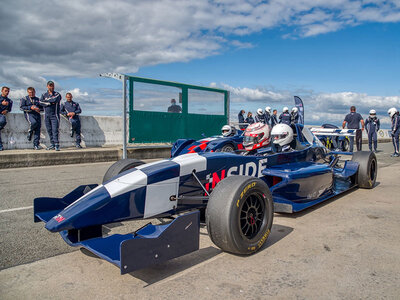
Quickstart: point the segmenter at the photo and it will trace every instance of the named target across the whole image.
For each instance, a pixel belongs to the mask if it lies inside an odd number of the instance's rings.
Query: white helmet
[[[271,138],[273,139],[273,143],[278,145],[283,146],[287,145],[291,143],[293,139],[293,131],[291,127],[289,125],[285,124],[278,124],[273,127],[273,128],[271,132]]]
[[[270,143],[270,129],[269,125],[260,122],[249,125],[248,127],[247,127],[244,134],[243,145],[247,151],[249,151],[257,149],[267,145]]]
[[[236,128],[232,126],[228,125],[224,125],[221,129],[222,134],[224,137],[233,136],[236,132]]]
[[[270,115],[271,111],[271,107],[267,106],[265,109],[265,111],[269,113]]]
[[[388,113],[392,119],[394,115],[398,112],[396,108],[393,107],[388,110]]]
[[[298,108],[297,107],[293,107],[291,111],[294,113],[297,113],[298,112]]]
[[[284,112],[288,112],[289,111],[288,107],[284,107],[282,111]]]
[[[371,118],[376,117],[376,110],[372,109],[369,111],[369,113]]]
[[[258,110],[257,108],[257,113],[258,115],[262,115],[263,113],[263,111],[260,107]]]

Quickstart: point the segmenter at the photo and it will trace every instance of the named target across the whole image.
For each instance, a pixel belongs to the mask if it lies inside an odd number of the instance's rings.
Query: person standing
[[[342,125],[343,130],[346,126],[346,122],[347,124],[347,128],[350,129],[356,129],[356,134],[355,136],[357,151],[361,151],[362,149],[362,132],[364,129],[364,121],[362,117],[359,113],[356,112],[356,107],[351,105],[350,109],[350,113],[346,115]],[[350,138],[350,152],[353,152],[354,144],[354,137]],[[360,131],[360,124],[361,123],[362,128]]]
[[[175,99],[171,99],[171,105],[168,107],[167,112],[174,113],[181,113],[182,111],[182,110],[181,106],[180,106],[176,104],[176,100]]]
[[[291,123],[293,124],[297,124],[299,120],[298,108],[297,107],[293,107],[291,111]]]
[[[391,132],[392,140],[394,147],[394,153],[390,156],[395,157],[399,157],[399,144],[400,124],[400,120],[399,113],[395,107],[388,109],[388,113],[391,118]]]
[[[268,105],[265,109],[264,118],[265,118],[265,122],[267,125],[271,125],[271,109]]]
[[[81,107],[80,109],[79,103],[72,101],[72,97],[73,98],[71,93],[66,93],[66,102],[61,105],[61,114],[62,114],[68,118],[71,125],[71,127],[70,136],[73,137],[75,131],[76,135],[76,148],[82,148],[80,144],[81,144],[81,125],[79,115],[81,112]]]
[[[258,108],[257,111],[257,113],[255,117],[255,122],[258,123],[264,123],[265,125],[265,117],[262,109],[260,108]]]
[[[35,90],[32,86],[27,88],[28,95],[21,99],[20,104],[20,108],[24,113],[25,119],[28,121],[29,125],[28,133],[27,137],[28,141],[32,141],[32,135],[34,135],[33,146],[35,150],[40,150],[40,139],[41,121],[41,117],[40,112],[42,108],[39,102],[39,98],[35,94]]]
[[[55,149],[56,151],[60,151],[59,142],[59,125],[60,121],[59,117],[60,111],[60,103],[62,98],[60,94],[54,90],[54,81],[47,81],[47,87],[48,91],[41,96],[40,100],[40,104],[44,107],[45,115],[45,123],[48,134],[50,139],[51,145],[46,150],[51,150]]]
[[[243,124],[245,123],[244,115],[245,111],[243,110],[241,110],[238,115],[239,128],[242,130],[243,130],[247,127]]]
[[[248,112],[247,117],[245,120],[245,122],[249,124],[250,125],[254,123],[255,122],[253,116],[252,118],[252,113],[250,112]]]
[[[282,124],[290,125],[291,123],[291,115],[290,115],[288,107],[284,107],[282,113],[279,117],[279,123]]]
[[[10,111],[11,113],[13,101],[12,100],[8,98],[8,96],[10,89],[9,87],[3,86],[1,90],[0,101],[0,151],[3,151],[3,146],[1,136],[1,131],[5,126],[7,124],[6,117],[6,116]]]
[[[369,113],[370,113],[369,117],[366,119],[365,124],[365,128],[367,132],[368,136],[369,150],[372,151],[377,152],[377,132],[379,131],[380,127],[380,121],[376,116],[376,111],[372,109]],[[374,149],[372,149],[372,142],[374,146]]]
[[[275,126],[277,123],[278,125],[277,114],[277,110],[275,109],[274,108],[273,113],[271,116],[271,128]]]

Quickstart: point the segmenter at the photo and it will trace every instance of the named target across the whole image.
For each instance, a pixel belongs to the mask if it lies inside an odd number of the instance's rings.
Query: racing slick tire
[[[260,249],[269,236],[273,220],[273,203],[272,196],[268,187],[261,179],[248,176],[231,176],[219,182],[210,195],[206,210],[206,224],[209,235],[214,244],[226,252],[244,255],[251,254]]]
[[[118,161],[111,165],[104,175],[102,183],[103,182],[104,183],[123,172],[136,167],[140,165],[145,164],[143,161],[135,159],[123,159]]]
[[[342,142],[341,145],[341,150],[344,152],[349,152],[350,148],[349,140],[346,138],[341,141]]]
[[[359,187],[364,188],[370,189],[374,187],[376,181],[377,173],[378,168],[376,155],[372,152],[366,151],[353,152],[352,161],[358,162],[359,166],[355,181]]]
[[[233,145],[231,144],[227,144],[225,145],[221,148],[221,152],[234,152],[235,150]]]

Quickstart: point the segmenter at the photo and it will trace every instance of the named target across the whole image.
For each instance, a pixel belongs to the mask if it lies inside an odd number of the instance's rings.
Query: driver
[[[277,147],[277,152],[286,152],[294,150],[290,147],[290,144],[293,140],[294,135],[292,129],[289,125],[285,124],[278,124],[273,127],[273,128],[271,132],[271,138],[273,139],[273,143],[280,146],[281,147]]]
[[[232,126],[228,125],[224,125],[221,129],[222,134],[224,137],[228,137],[233,136],[236,134],[236,128]]]
[[[243,145],[246,151],[248,151],[247,154],[253,154],[257,152],[257,149],[264,147],[270,144],[270,126],[266,124],[260,122],[249,125],[246,129],[246,130],[244,134]]]

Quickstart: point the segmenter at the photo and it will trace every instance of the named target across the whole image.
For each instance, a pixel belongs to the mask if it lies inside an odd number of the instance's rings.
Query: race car
[[[350,147],[350,138],[354,137],[354,130],[341,129],[335,125],[329,124],[324,124],[319,128],[311,128],[311,130],[319,139],[324,146],[330,150],[348,152]]]
[[[190,153],[215,152],[232,152],[243,149],[243,130],[235,130],[235,134],[228,136],[218,135],[201,139],[197,141],[193,139],[178,139],[173,145],[171,149],[171,157],[175,157],[179,155]]]
[[[292,151],[278,153],[274,148],[251,155],[222,152],[194,153],[185,154],[172,158],[146,164],[134,159],[121,160],[112,165],[104,176],[102,185],[81,186],[62,198],[35,198],[34,203],[34,222],[43,221],[50,232],[58,232],[69,245],[83,247],[120,268],[121,274],[148,267],[199,249],[200,211],[205,209],[205,221],[209,235],[214,244],[226,252],[242,255],[252,254],[261,248],[270,234],[274,212],[295,213],[356,187],[373,188],[377,175],[377,159],[373,152],[353,152],[351,159],[343,160],[341,155],[327,150],[309,129],[300,124],[294,124],[294,138],[291,145]],[[139,219],[160,218],[167,221],[157,225],[149,224],[130,234],[103,235],[102,226],[110,223]]]

